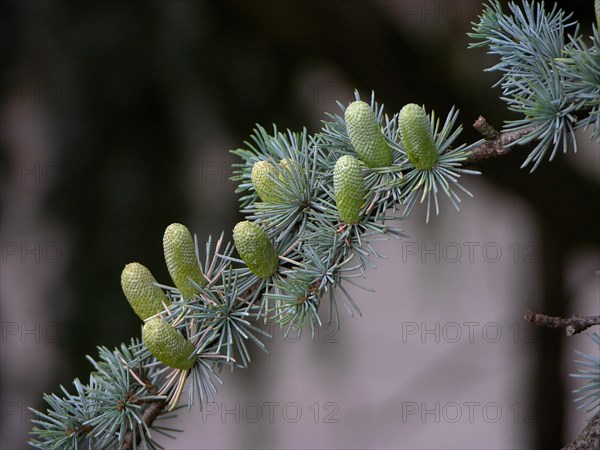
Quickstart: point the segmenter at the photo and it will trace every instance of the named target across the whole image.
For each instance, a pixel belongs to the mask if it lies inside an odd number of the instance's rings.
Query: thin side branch
[[[500,133],[494,127],[489,124],[483,116],[480,116],[472,126],[487,140],[472,149],[472,153],[465,161],[466,164],[473,163],[486,159],[504,155],[511,151],[514,147],[509,145],[526,135],[535,130],[535,126],[530,127],[517,131],[512,131]]]
[[[564,447],[562,450],[591,450],[600,448],[600,412],[593,417],[579,435],[575,438],[573,442]]]
[[[145,422],[148,427],[150,427],[166,405],[166,401],[164,399],[160,399],[152,402],[150,404],[145,410],[142,416],[143,421]],[[129,431],[121,448],[121,450],[133,450],[134,446],[134,434],[130,431]],[[140,442],[140,434],[138,428],[135,434],[135,438],[136,444]]]
[[[600,325],[600,316],[577,316],[575,315],[570,318],[553,317],[527,310],[524,317],[526,321],[538,326],[542,326],[550,328],[566,329],[566,334],[569,336],[582,332],[595,325]]]
[[[483,135],[486,140],[491,141],[495,140],[501,135],[494,127],[489,124],[483,116],[479,116],[479,117],[472,126]]]

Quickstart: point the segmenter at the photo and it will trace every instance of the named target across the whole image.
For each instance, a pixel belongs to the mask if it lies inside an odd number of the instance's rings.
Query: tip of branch
[[[527,310],[524,315],[524,319],[528,322],[530,323],[534,323],[535,315],[535,314],[533,311],[529,310]]]
[[[487,140],[494,140],[498,138],[500,134],[494,127],[489,124],[483,116],[479,116],[477,120],[474,122],[473,127]]]

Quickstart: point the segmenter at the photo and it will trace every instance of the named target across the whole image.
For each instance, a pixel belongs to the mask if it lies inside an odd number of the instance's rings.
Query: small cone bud
[[[121,283],[122,289],[129,303],[137,315],[143,320],[157,313],[163,309],[163,303],[168,304],[169,302],[165,294],[159,287],[155,285],[156,281],[150,271],[140,263],[135,262],[126,265],[121,274]]]
[[[281,195],[281,189],[274,180],[278,177],[278,171],[273,164],[267,161],[258,161],[252,166],[251,178],[255,191],[263,202],[272,203],[280,203],[284,200]]]
[[[348,135],[352,144],[356,151],[359,158],[367,166],[371,168],[387,167],[390,166],[393,160],[392,150],[386,141],[381,129],[371,108],[368,104],[362,101],[355,101],[350,104],[345,112],[345,118]]]
[[[276,273],[279,261],[278,256],[266,232],[256,223],[249,221],[242,221],[237,224],[233,231],[233,239],[237,250],[241,258],[252,272],[256,275],[262,278],[266,278]]]
[[[407,104],[401,110],[399,116],[399,133],[409,159],[416,169],[423,170],[431,169],[437,161],[438,156],[432,133],[430,121],[425,111],[421,106],[414,104]]]
[[[334,169],[334,190],[337,209],[340,215],[341,220],[348,224],[356,224],[360,219],[360,213],[362,205],[364,201],[365,192],[364,179],[359,161],[355,158],[349,155],[344,155],[337,160]]]
[[[190,298],[198,292],[197,289],[190,280],[199,285],[204,285],[205,281],[197,261],[194,242],[189,230],[184,225],[177,223],[173,223],[166,228],[163,239],[164,254],[167,267],[170,275],[176,287],[181,291],[183,298]]]
[[[296,161],[292,160],[285,158],[287,159],[283,159],[279,162],[279,166],[281,169],[280,178],[283,182],[291,177],[293,177],[302,170],[300,164]]]
[[[301,165],[296,161],[287,158],[283,159],[279,162],[280,171],[278,175],[280,180],[284,186],[288,187],[292,186],[292,180],[299,176],[302,170]]]
[[[151,318],[143,327],[142,336],[147,347],[154,356],[165,365],[179,369],[190,369],[195,363],[194,347],[190,341],[186,339],[166,321],[160,318]]]

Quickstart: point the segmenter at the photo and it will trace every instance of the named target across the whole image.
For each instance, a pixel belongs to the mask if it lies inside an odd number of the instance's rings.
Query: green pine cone
[[[385,140],[381,129],[370,106],[366,103],[362,101],[355,101],[350,104],[345,112],[345,118],[348,135],[359,157],[368,167],[372,168],[387,167],[391,165],[393,160],[392,150]]]
[[[195,349],[191,342],[185,338],[167,322],[163,319],[157,317],[151,319],[144,324],[142,334],[143,339],[151,353],[160,361],[168,366],[179,369],[189,369],[194,365],[196,358],[194,354]]]
[[[258,161],[252,166],[251,178],[255,191],[263,202],[272,203],[280,203],[284,200],[281,195],[281,189],[274,180],[278,177],[279,172],[274,165],[267,161]]]
[[[342,221],[348,224],[356,224],[360,219],[360,211],[364,200],[365,192],[364,179],[359,161],[355,158],[349,155],[344,155],[337,160],[333,171],[334,191],[336,201],[336,205]]]
[[[194,241],[188,229],[184,225],[177,223],[173,223],[166,228],[163,238],[164,255],[169,273],[176,287],[181,291],[183,298],[189,298],[197,293],[197,289],[190,281],[190,279],[198,285],[204,285],[205,281],[200,269],[196,256]]]
[[[292,185],[291,180],[297,177],[303,170],[300,164],[296,161],[287,158],[283,159],[279,162],[280,173],[278,174],[279,178],[283,185],[289,188]]]
[[[400,112],[399,117],[399,133],[409,159],[416,169],[423,170],[431,169],[437,161],[438,156],[429,119],[425,111],[421,106],[412,103],[404,106]]]
[[[262,278],[266,278],[276,273],[278,267],[279,259],[277,254],[266,232],[262,229],[260,225],[250,221],[242,221],[235,226],[233,232],[233,238],[235,246],[241,258],[252,272],[256,275]]]
[[[153,284],[157,282],[150,271],[140,263],[135,262],[126,265],[121,274],[121,283],[122,289],[128,301],[135,312],[143,321],[163,309],[163,303],[168,304],[169,302],[165,294],[158,286]]]
[[[279,164],[281,171],[279,174],[279,179],[285,183],[289,178],[294,177],[302,170],[300,164],[296,161],[289,159],[285,158],[280,161]]]

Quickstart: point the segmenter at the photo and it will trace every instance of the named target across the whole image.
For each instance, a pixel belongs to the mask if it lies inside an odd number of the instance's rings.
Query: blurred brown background
[[[159,281],[169,282],[161,251],[162,230],[171,222],[183,222],[203,240],[224,230],[227,236],[238,219],[235,185],[228,179],[234,159],[228,152],[248,138],[255,124],[316,131],[325,113],[338,111],[335,101],[349,102],[356,87],[366,97],[373,89],[390,113],[408,102],[418,102],[444,116],[452,105],[460,107],[464,143],[478,138],[469,126],[480,113],[497,126],[510,117],[492,86],[498,75],[481,72],[496,61],[482,50],[467,50],[467,32],[482,8],[478,1],[159,1],[147,2],[5,1],[0,5],[3,71],[1,109],[1,340],[2,449],[24,448],[31,417],[26,406],[45,408],[40,395],[87,376],[91,367],[83,355],[96,355],[96,345],[115,346],[140,332],[140,323],[120,292],[119,275],[125,263],[138,260],[149,267]],[[586,335],[565,339],[561,331],[531,330],[521,319],[528,307],[553,315],[598,314],[599,209],[599,152],[582,135],[579,155],[561,155],[532,174],[518,168],[526,155],[518,153],[479,165],[483,176],[465,181],[476,199],[465,198],[460,215],[445,201],[441,215],[426,226],[420,209],[403,225],[410,238],[378,246],[387,256],[364,282],[378,293],[351,290],[363,312],[362,319],[345,317],[340,332],[325,327],[316,339],[287,343],[275,328],[269,357],[256,352],[252,367],[227,375],[214,405],[182,414],[172,426],[186,430],[177,441],[160,438],[165,448],[393,448],[552,449],[570,441],[585,424],[586,414],[572,402],[574,349],[594,351]],[[560,5],[581,20],[584,33],[589,35],[592,1],[560,1]]]

